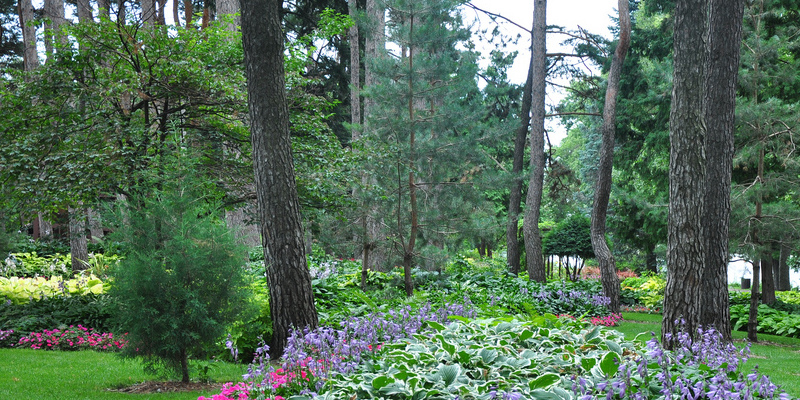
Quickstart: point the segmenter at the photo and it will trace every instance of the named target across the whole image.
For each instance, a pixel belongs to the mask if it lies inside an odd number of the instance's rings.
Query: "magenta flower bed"
[[[73,326],[63,330],[59,329],[45,330],[42,332],[33,332],[21,338],[16,345],[16,347],[25,347],[33,349],[60,350],[77,350],[88,349],[100,351],[112,351],[121,349],[129,343],[124,334],[121,338],[117,337],[115,338],[113,333],[96,333],[92,328],[88,328],[78,325],[77,327]]]

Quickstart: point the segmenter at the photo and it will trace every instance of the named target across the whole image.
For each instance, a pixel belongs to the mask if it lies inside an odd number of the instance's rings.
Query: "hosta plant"
[[[76,295],[99,294],[105,293],[108,289],[101,279],[94,275],[84,276],[77,275],[75,278],[67,280],[60,276],[54,276],[49,279],[43,277],[29,278],[24,278],[12,277],[10,278],[0,277],[0,299],[8,300],[15,304],[24,304],[32,300],[37,300],[42,298],[63,295]]]
[[[434,331],[432,335],[417,335],[397,343],[384,345],[377,357],[365,361],[354,374],[333,374],[318,391],[318,399],[550,399],[554,400],[631,399],[789,399],[770,380],[754,371],[750,373],[740,371],[740,357],[746,353],[720,341],[720,335],[713,331],[699,332],[694,340],[688,334],[677,337],[675,351],[665,351],[655,339],[646,344],[625,341],[618,332],[568,319],[545,316],[526,321],[508,319],[460,320],[447,326],[429,322]],[[311,398],[314,394],[310,393],[294,399]]]

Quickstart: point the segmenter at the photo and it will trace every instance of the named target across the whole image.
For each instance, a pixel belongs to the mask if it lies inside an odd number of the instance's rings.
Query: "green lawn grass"
[[[138,400],[173,400],[195,400],[200,396],[209,396],[219,393],[219,389],[213,392],[164,393],[151,394],[130,394],[111,391],[109,389],[118,388],[149,380],[159,380],[155,377],[144,373],[141,363],[129,360],[123,360],[114,354],[89,351],[77,351],[71,352],[22,349],[0,349],[0,399],[29,400],[47,399],[52,400],[111,400],[115,399]],[[209,374],[211,379],[217,382],[239,381],[244,369],[242,365],[215,363],[218,367]]]
[[[758,334],[759,342],[751,346],[752,356],[744,365],[744,370],[749,371],[757,366],[760,372],[770,377],[774,383],[778,385],[794,398],[800,398],[800,339],[762,334]],[[641,334],[640,339],[647,340],[651,338],[650,332],[654,332],[657,338],[660,338],[662,316],[658,314],[632,313],[622,313],[624,320],[620,325],[614,328],[624,334],[627,339],[632,339]],[[743,347],[747,336],[746,332],[734,331],[733,336],[737,347]]]

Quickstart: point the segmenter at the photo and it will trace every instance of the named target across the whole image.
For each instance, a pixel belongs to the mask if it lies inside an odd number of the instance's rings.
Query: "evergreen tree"
[[[475,101],[479,100],[475,80],[475,53],[457,48],[461,44],[468,48],[469,32],[462,26],[460,17],[456,10],[457,2],[449,0],[427,0],[423,1],[395,0],[386,3],[389,15],[387,40],[398,53],[371,61],[380,84],[365,87],[365,96],[377,109],[365,115],[371,128],[364,133],[368,150],[374,154],[371,163],[365,166],[377,184],[370,189],[381,189],[380,193],[367,193],[374,198],[385,199],[380,202],[382,219],[389,228],[385,234],[404,268],[406,293],[410,296],[413,292],[410,270],[420,262],[419,253],[443,247],[454,233],[461,231],[477,204],[469,201],[481,195],[473,183],[482,170],[474,155],[477,146],[471,131]]]

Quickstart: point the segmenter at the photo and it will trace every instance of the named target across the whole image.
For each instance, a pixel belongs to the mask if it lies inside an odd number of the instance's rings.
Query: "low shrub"
[[[796,314],[778,310],[761,303],[758,307],[758,321],[757,332],[782,336],[800,338],[800,314]],[[734,305],[730,307],[731,322],[733,330],[747,330],[747,325],[749,318],[749,305]]]
[[[63,329],[71,325],[78,326],[91,327],[97,331],[108,332],[115,330],[111,322],[112,311],[116,306],[108,295],[91,295],[83,296],[64,296],[50,297],[32,301],[24,304],[15,304],[8,301],[0,303],[0,329],[7,330],[13,330],[9,341],[0,341],[0,346],[7,346],[32,332],[40,332],[46,329],[58,328]]]

